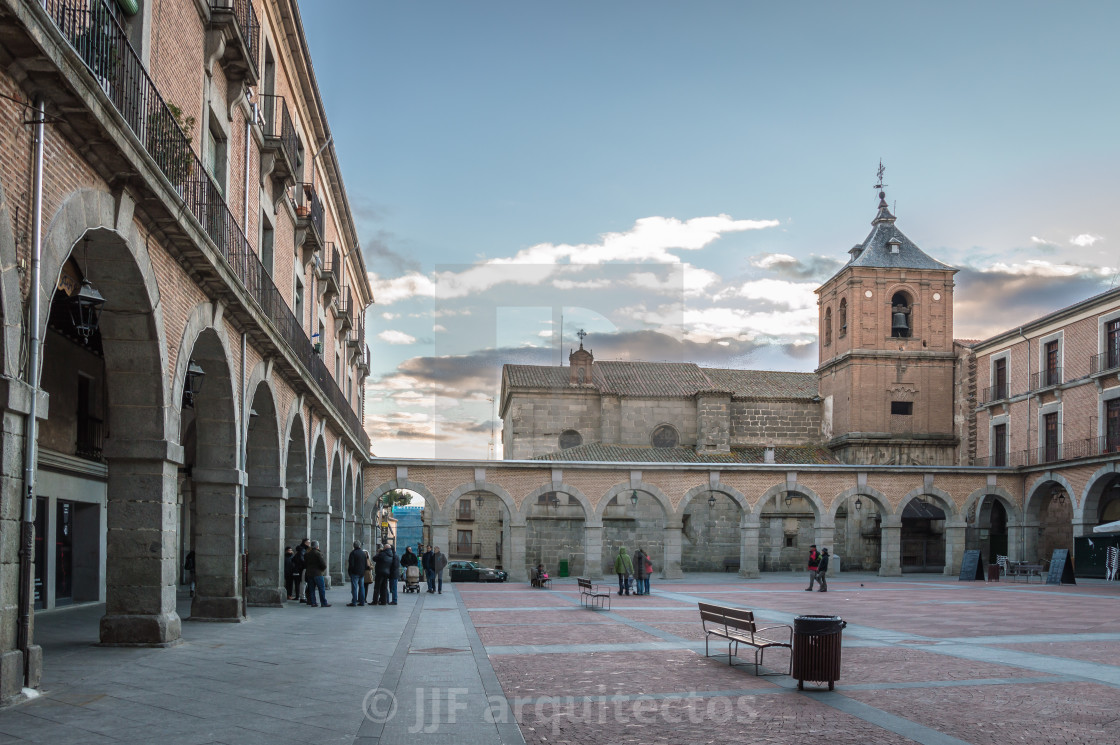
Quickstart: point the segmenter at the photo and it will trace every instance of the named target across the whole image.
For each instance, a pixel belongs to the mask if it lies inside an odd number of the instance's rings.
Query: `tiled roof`
[[[858,252],[847,265],[863,267],[946,270],[955,271],[952,267],[932,258],[919,249],[914,243],[899,230],[895,224],[896,218],[890,212],[886,204],[885,199],[881,197],[878,214],[872,223],[872,230],[863,243],[857,246]],[[893,240],[898,242],[898,253],[892,253],[889,244]]]
[[[817,377],[812,373],[702,368],[693,363],[603,361],[593,363],[592,386],[602,394],[636,397],[669,398],[693,397],[699,391],[724,391],[736,397],[769,398],[811,398],[817,395]],[[509,389],[524,388],[568,388],[570,369],[566,367],[518,365],[506,364],[504,368],[505,382]]]
[[[593,443],[538,456],[534,460],[589,462],[697,463],[763,463],[765,459],[765,447],[734,448],[728,453],[699,454],[694,449],[681,447],[675,448],[659,448],[635,446],[609,445]],[[786,447],[780,446],[775,448],[775,464],[829,464],[838,462],[827,449],[810,447]]]

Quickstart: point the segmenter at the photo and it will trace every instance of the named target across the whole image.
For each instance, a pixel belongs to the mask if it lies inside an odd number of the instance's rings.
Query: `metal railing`
[[[1036,448],[1011,452],[1002,456],[998,454],[974,458],[971,465],[986,467],[1006,467],[1013,468],[1034,466],[1086,458],[1120,455],[1120,436],[1104,436],[1089,438],[1050,445],[1044,445]]]
[[[1097,374],[1109,371],[1120,369],[1120,349],[1113,349],[1111,350],[1090,356],[1090,374]]]
[[[336,318],[342,320],[352,328],[353,327],[352,298],[351,289],[348,285],[341,288],[337,301],[336,314]]]
[[[43,6],[69,43],[75,49],[145,149],[149,153],[245,289],[277,329],[282,338],[368,452],[370,443],[359,416],[353,409],[321,358],[315,353],[308,336],[264,268],[222,196],[221,190],[207,173],[179,122],[182,115],[165,102],[141,63],[116,15],[115,5],[102,0],[42,0]],[[317,204],[317,228],[322,231],[323,207],[314,197],[311,215],[314,223]]]
[[[258,115],[263,134],[266,139],[277,143],[282,151],[286,155],[291,174],[300,166],[299,139],[284,98],[277,95],[261,94]]]
[[[101,462],[102,458],[104,428],[102,420],[88,417],[84,419],[79,419],[77,423],[77,433],[75,455],[81,458]]]
[[[253,7],[251,0],[210,0],[210,6],[212,10],[231,10],[245,46],[245,57],[247,62],[252,68],[255,73],[258,68],[257,59],[260,34],[260,25]]]
[[[981,404],[986,404],[991,403],[1009,398],[1008,393],[1008,386],[1006,384],[998,386],[992,386],[984,389],[981,400]]]
[[[311,183],[302,183],[297,186],[296,195],[297,216],[301,219],[309,219],[321,241],[325,236],[324,226],[324,208],[322,202]]]
[[[1031,375],[1030,382],[1030,391],[1036,391],[1060,385],[1064,382],[1062,378],[1062,367],[1056,367],[1042,370]]]

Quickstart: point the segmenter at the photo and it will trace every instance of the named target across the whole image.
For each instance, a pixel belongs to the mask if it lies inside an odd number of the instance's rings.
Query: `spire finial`
[[[580,339],[580,349],[583,349],[583,339],[587,336],[587,332],[581,328],[576,334]]]
[[[874,187],[879,193],[880,203],[879,207],[885,207],[887,206],[885,202],[884,179],[885,168],[880,158],[877,170],[877,182]]]

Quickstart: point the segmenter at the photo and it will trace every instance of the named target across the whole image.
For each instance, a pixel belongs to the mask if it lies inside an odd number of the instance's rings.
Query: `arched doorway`
[[[310,502],[308,496],[308,465],[305,427],[301,416],[297,413],[292,421],[288,435],[285,465],[285,481],[287,492],[287,498],[285,506],[285,544],[294,547],[310,536]]]
[[[926,495],[919,495],[909,500],[904,507],[901,516],[900,558],[901,572],[906,573],[944,573],[946,564],[946,539],[945,534],[946,512]]]
[[[488,567],[505,569],[511,542],[511,514],[504,500],[496,494],[484,489],[473,489],[451,500],[445,508],[450,521],[445,552],[450,561],[474,561]],[[439,545],[438,536],[434,542]]]
[[[681,542],[681,569],[685,572],[722,572],[727,567],[738,567],[740,563],[742,509],[736,501],[726,494],[716,491],[709,491],[695,495],[686,507],[682,517]]]
[[[324,439],[320,433],[313,452],[311,485],[312,495],[310,536],[313,541],[317,541],[321,552],[328,565],[328,572],[326,576],[330,577],[331,552],[330,547],[330,523],[331,507],[329,501],[326,450]]]
[[[870,494],[856,493],[841,498],[835,514],[834,545],[831,550],[834,556],[839,558],[841,569],[848,571],[877,571],[882,567],[883,518],[887,508]]]
[[[344,489],[344,479],[340,454],[336,453],[333,462],[330,481],[330,505],[331,509],[330,524],[330,552],[332,556],[328,561],[330,574],[332,582],[341,584],[344,580],[344,566],[345,560],[350,550],[350,546],[345,541],[345,534],[344,527],[345,513],[343,501]]]
[[[657,573],[662,573],[666,570],[665,529],[669,519],[662,502],[640,487],[622,490],[610,499],[602,509],[602,548],[601,559],[603,575],[611,576],[614,572],[615,561],[620,547],[625,547],[631,558],[640,547],[650,557]]]
[[[794,489],[771,489],[772,497],[763,499],[759,507],[759,572],[799,570],[805,566],[810,546],[816,542],[817,509],[812,499],[807,495]]]
[[[586,522],[586,513],[582,504],[574,497],[563,491],[551,491],[536,496],[529,506],[526,516],[526,563],[530,568],[542,564],[552,576],[560,575],[561,562],[567,562],[568,576],[587,576],[587,563],[585,559],[584,537]]]
[[[282,605],[286,595],[283,585],[284,540],[286,529],[285,491],[281,481],[279,428],[273,394],[266,382],[260,382],[251,400],[246,443],[247,497],[248,507],[246,531],[247,535],[247,602],[251,605],[278,607]]]
[[[1073,530],[1073,501],[1066,485],[1059,480],[1048,480],[1035,485],[1028,500],[1028,521],[1037,526],[1034,561],[1043,563],[1051,559],[1054,549],[1066,549],[1072,552],[1074,547]]]
[[[993,495],[985,495],[977,511],[975,527],[976,535],[975,548],[981,551],[981,557],[989,564],[997,564],[997,557],[1009,555],[1008,513],[999,498]],[[972,548],[972,541],[966,540],[966,547]]]
[[[1075,560],[1074,564],[1077,577],[1103,578],[1107,576],[1106,560],[1109,548],[1120,547],[1120,530],[1109,533],[1098,533],[1094,530],[1097,526],[1120,521],[1120,474],[1103,468],[1090,483],[1086,491],[1085,503],[1080,516],[1079,534],[1074,537]]]

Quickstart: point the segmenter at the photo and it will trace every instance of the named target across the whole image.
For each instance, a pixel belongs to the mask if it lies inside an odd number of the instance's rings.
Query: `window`
[[[909,297],[905,292],[898,292],[893,295],[892,299],[891,322],[891,336],[895,338],[909,338],[912,334],[911,328],[912,310]]]
[[[846,336],[847,320],[847,307],[846,298],[840,301],[838,312],[838,323],[837,338],[843,338]]]
[[[1001,400],[1008,398],[1007,379],[1007,358],[999,358],[993,361],[993,395],[991,400]]]
[[[1106,353],[1107,369],[1114,369],[1120,366],[1120,319],[1109,321],[1106,325]]]
[[[336,382],[342,382],[342,368],[341,351],[336,348],[335,361],[335,373],[334,377]]]
[[[832,315],[831,308],[827,308],[825,312],[824,321],[824,345],[827,346],[831,344],[832,338]]]
[[[207,170],[215,182],[222,195],[226,196],[226,181],[227,143],[223,133],[216,124],[212,123],[208,126],[204,156]]]
[[[464,497],[458,500],[458,512],[457,519],[462,520],[472,520],[472,507],[470,499],[468,497]]]
[[[259,257],[265,271],[270,276],[274,276],[274,230],[266,214],[262,209],[260,224]]]
[[[1044,437],[1043,460],[1047,462],[1057,460],[1059,456],[1058,417],[1058,412],[1044,414],[1043,421]]]
[[[785,547],[796,547],[796,534],[786,534],[785,537]]]
[[[670,425],[661,425],[654,430],[651,436],[651,446],[659,448],[674,448],[678,446],[679,442],[679,436],[676,430]]]
[[[456,538],[456,553],[461,554],[470,554],[472,550],[472,546],[473,542],[472,537],[472,531],[468,530],[458,530]]]
[[[1045,360],[1045,372],[1043,386],[1053,386],[1061,384],[1060,351],[1060,345],[1058,340],[1054,340],[1046,343],[1044,348]]]
[[[1112,399],[1106,402],[1106,452],[1111,453],[1120,452],[1120,398],[1116,399]]]
[[[574,430],[567,430],[562,432],[559,439],[559,446],[561,450],[576,447],[582,444],[582,437],[578,431]]]
[[[994,466],[1002,467],[1007,465],[1007,424],[999,424],[992,427],[992,443],[991,448],[992,460],[991,465]]]
[[[913,402],[895,401],[891,401],[891,415],[905,415],[907,416],[912,415],[913,406]]]

